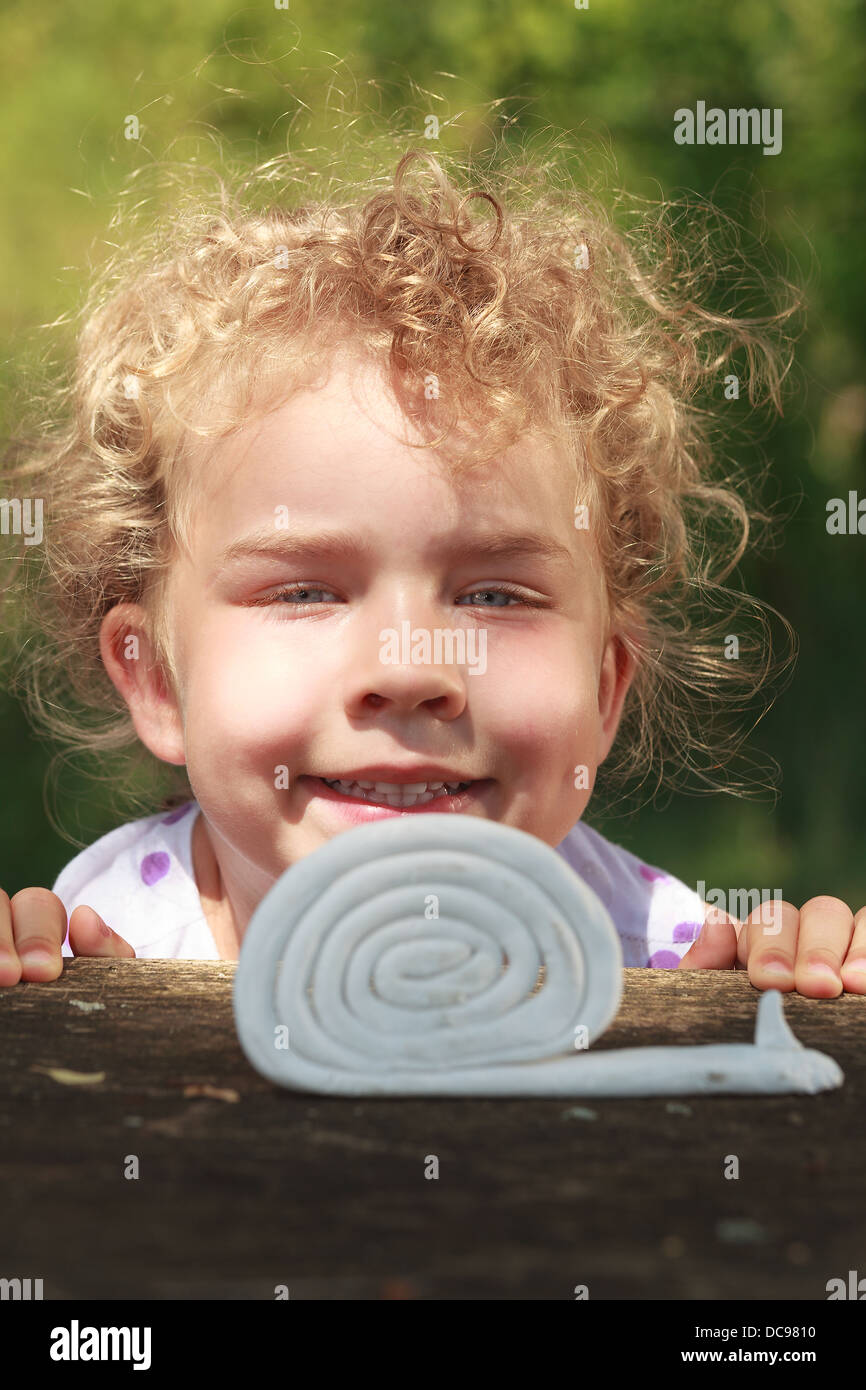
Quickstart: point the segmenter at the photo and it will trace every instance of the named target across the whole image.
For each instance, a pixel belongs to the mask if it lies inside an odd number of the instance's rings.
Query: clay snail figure
[[[275,1083],[293,1089],[346,1096],[648,1096],[714,1094],[814,1093],[842,1085],[843,1074],[833,1058],[801,1046],[784,1019],[780,992],[768,990],[759,1000],[754,1043],[635,1047],[587,1052],[615,1017],[622,996],[622,950],[615,928],[601,900],[553,848],[526,832],[478,817],[419,814],[367,823],[339,834],[286,871],[262,900],[246,928],[232,999],[239,1040],[251,1064]]]

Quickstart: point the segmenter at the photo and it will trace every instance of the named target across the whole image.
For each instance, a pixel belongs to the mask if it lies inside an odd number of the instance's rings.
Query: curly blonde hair
[[[195,492],[189,454],[194,437],[221,437],[306,384],[335,344],[351,338],[387,365],[404,411],[461,477],[531,430],[563,445],[574,468],[576,502],[586,505],[602,566],[609,618],[637,662],[618,737],[604,771],[610,784],[636,775],[670,787],[690,776],[697,791],[748,789],[722,777],[747,735],[738,716],[790,662],[771,651],[768,607],[723,584],[745,552],[754,522],[773,519],[750,504],[748,480],[723,469],[715,440],[725,378],[739,352],[752,407],[768,402],[781,414],[781,385],[792,361],[784,325],[801,303],[795,286],[779,276],[772,313],[745,318],[705,304],[720,270],[741,287],[747,272],[734,225],[708,203],[686,207],[687,227],[675,235],[673,204],[652,205],[634,230],[619,228],[600,197],[574,181],[554,152],[497,149],[484,159],[411,147],[396,162],[339,182],[289,154],[235,172],[173,166],[174,211],[153,220],[142,201],[82,304],[75,364],[38,402],[44,414],[8,448],[2,482],[7,492],[44,498],[47,520],[44,546],[22,547],[9,569],[19,666],[16,680],[32,722],[70,750],[117,763],[114,781],[124,813],[136,806],[133,765],[156,761],[138,743],[127,707],[106,674],[99,652],[99,624],[112,605],[141,602],[152,620],[155,651],[168,680],[177,679],[164,620],[163,588],[177,547],[186,544]],[[184,768],[163,768],[165,807],[192,795]],[[740,659],[727,660],[723,643],[740,622]]]

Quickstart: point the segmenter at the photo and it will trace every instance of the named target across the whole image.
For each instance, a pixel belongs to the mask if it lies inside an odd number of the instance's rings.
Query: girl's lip
[[[298,780],[310,784],[313,795],[333,803],[342,816],[351,820],[363,821],[422,813],[459,813],[476,803],[480,794],[490,785],[491,779],[475,780],[464,791],[451,795],[444,793],[429,801],[409,807],[396,807],[367,801],[341,793],[327,785],[321,778],[304,776]]]

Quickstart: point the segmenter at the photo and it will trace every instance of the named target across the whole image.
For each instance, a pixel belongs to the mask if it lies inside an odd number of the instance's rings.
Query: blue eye
[[[334,592],[323,587],[298,585],[284,588],[255,601],[253,606],[268,607],[276,605],[294,606],[300,609],[316,606],[315,602],[304,596],[328,594],[334,600]],[[473,599],[480,595],[492,597],[512,599],[526,607],[539,607],[543,606],[518,589],[508,586],[480,588],[454,602],[460,603],[466,599]],[[504,608],[512,605],[500,604],[491,605],[478,603],[471,606]]]
[[[492,596],[517,599],[519,600],[522,596],[516,591],[506,588],[484,588],[473,591],[468,595],[462,596],[465,598],[472,598],[478,595]],[[476,605],[479,606],[487,606],[485,605]]]
[[[287,589],[281,590],[269,596],[266,602],[277,601],[283,602],[302,594],[315,594],[330,593],[334,592],[322,588],[318,588],[311,586],[299,586],[293,589]],[[306,602],[301,602],[298,606],[306,606]]]

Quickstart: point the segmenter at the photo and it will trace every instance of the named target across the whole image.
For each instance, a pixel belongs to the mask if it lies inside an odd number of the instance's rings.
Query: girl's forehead
[[[358,490],[371,499],[385,492],[393,505],[393,488],[429,495],[436,492],[443,502],[475,511],[480,507],[518,508],[551,520],[559,512],[571,514],[575,474],[560,440],[541,430],[529,432],[486,460],[476,459],[466,468],[460,442],[434,444],[404,412],[380,364],[368,360],[339,357],[314,374],[315,380],[290,386],[280,400],[261,400],[239,427],[220,439],[201,442],[194,448],[196,483],[234,509],[238,501],[287,489],[296,503],[325,495],[334,507],[353,505]]]
[[[201,533],[206,544],[227,544],[244,533],[295,535],[354,535],[371,549],[380,544],[406,553],[454,548],[460,537],[538,536],[538,550],[576,549],[579,541],[573,522],[572,490],[538,456],[506,461],[467,478],[452,474],[428,452],[416,451],[406,456],[397,448],[366,456],[362,450],[337,450],[335,456],[309,453],[267,456],[258,450],[248,454],[241,469],[230,470],[229,479],[197,511],[204,523]]]

